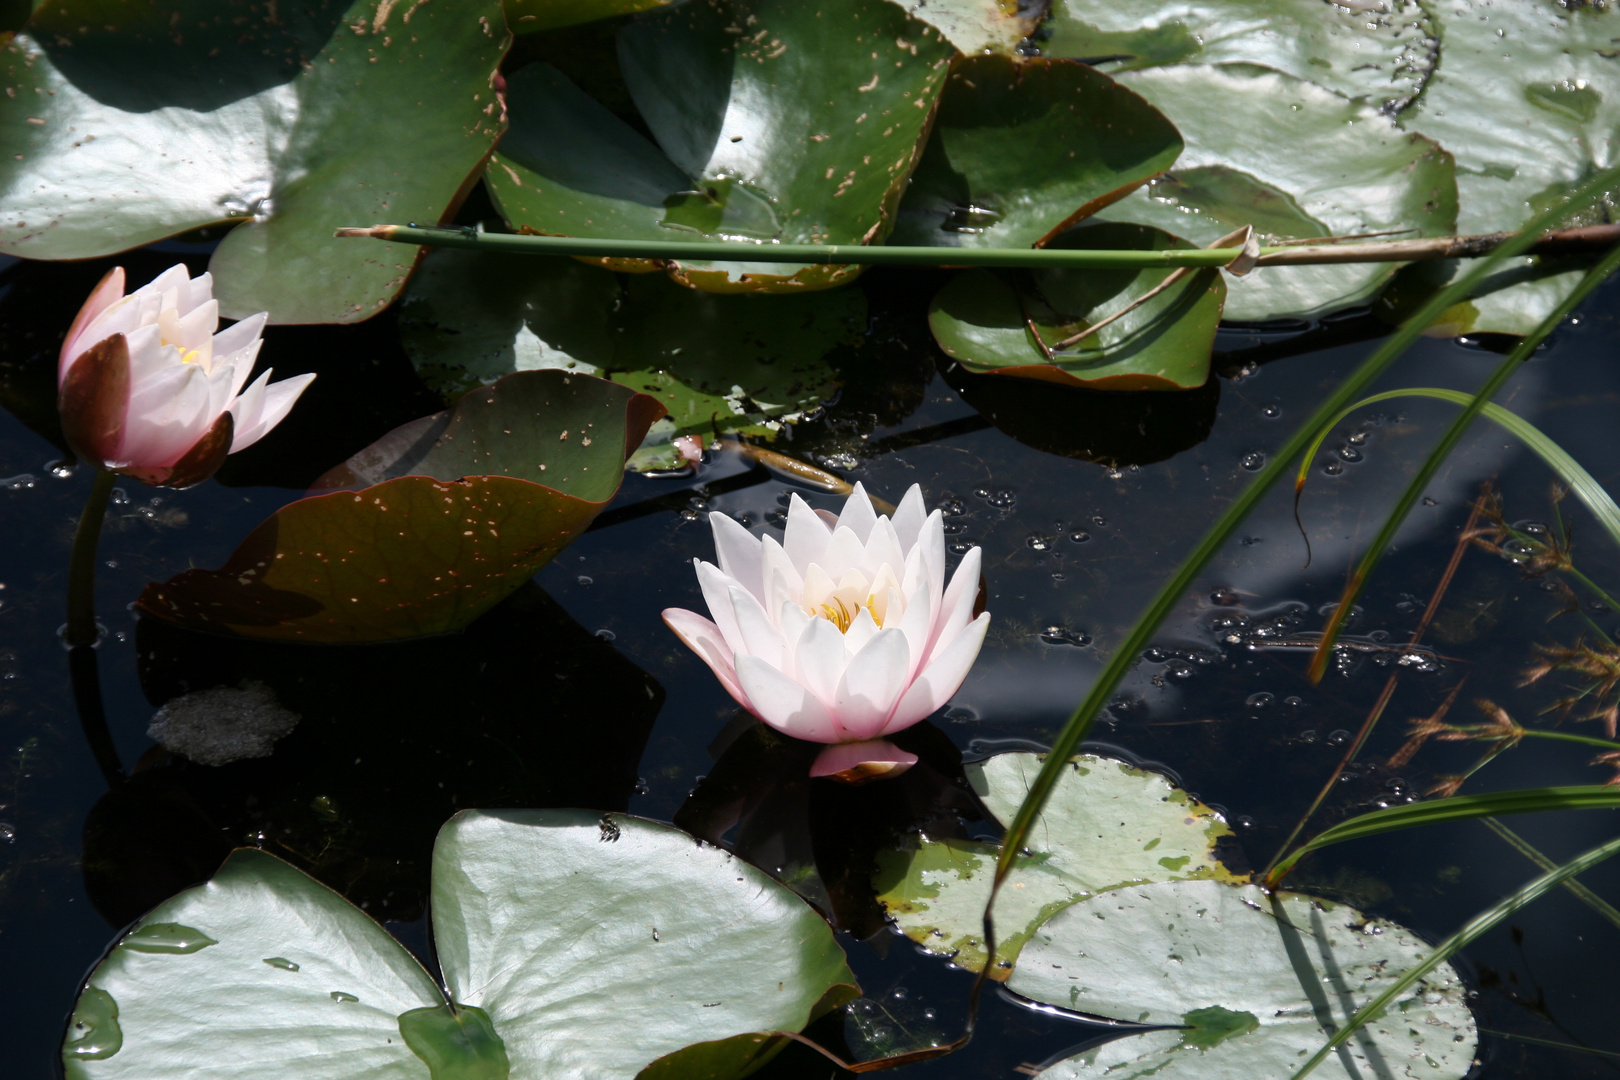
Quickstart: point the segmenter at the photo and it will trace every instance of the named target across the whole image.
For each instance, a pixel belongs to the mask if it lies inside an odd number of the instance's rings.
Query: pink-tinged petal
[[[791,494],[786,525],[782,545],[794,567],[802,577],[810,564],[823,562],[831,530],[799,495]]]
[[[877,514],[861,483],[857,482],[852,493],[847,499],[838,519],[839,526],[851,530],[863,546],[877,518]]]
[[[682,609],[670,608],[662,612],[663,620],[692,651],[709,666],[729,694],[743,707],[752,711],[752,706],[738,680],[731,651],[714,623],[693,612]]]
[[[809,690],[759,658],[745,655],[737,657],[737,674],[739,683],[751,702],[750,712],[768,725],[790,736],[816,742],[832,742],[838,740],[840,736],[829,710]]]
[[[714,538],[720,569],[759,599],[763,601],[762,554],[760,540],[732,518],[720,512],[711,512],[709,518]]]
[[[896,629],[882,630],[851,659],[840,681],[834,705],[837,716],[849,737],[860,739],[874,738],[883,733],[886,724],[909,680],[909,646],[903,633]]]
[[[125,335],[130,354],[132,385],[137,386],[165,371],[181,367],[178,351],[163,345],[158,329],[154,324],[134,327]]]
[[[178,340],[168,342],[187,350],[207,351],[206,355],[212,357],[214,332],[218,325],[218,301],[210,300],[178,318],[180,333]]]
[[[756,598],[741,588],[735,586],[729,589],[728,596],[738,628],[742,647],[734,651],[758,657],[780,670],[784,665],[785,646],[776,627]]]
[[[913,484],[907,491],[892,518],[894,528],[902,549],[909,552],[916,544],[928,514],[919,484]]]
[[[59,387],[70,363],[90,346],[109,335],[105,334],[95,340],[82,339],[93,322],[124,295],[125,275],[122,267],[114,267],[102,278],[81,307],[67,333],[59,355],[58,379]]]
[[[977,599],[982,559],[982,550],[974,546],[963,558],[946,589],[929,644],[930,655],[935,654],[969,622]]]
[[[728,650],[733,653],[746,651],[741,634],[737,626],[729,595],[730,589],[737,586],[737,582],[709,563],[694,558],[694,563],[700,587],[711,616],[728,645]]]
[[[222,377],[227,385],[227,403],[232,402],[244,392],[244,387],[253,370],[257,356],[263,343],[261,340],[255,340],[246,347],[229,354],[216,354],[212,363],[211,374]],[[264,402],[262,396],[253,404],[251,416],[245,403],[242,411],[244,418],[256,424],[262,415]],[[270,369],[260,379],[267,382]]]
[[[947,703],[964,681],[980,650],[989,624],[990,613],[986,612],[964,628],[934,657],[905,692],[881,734],[890,734],[910,726],[925,718]]]
[[[685,435],[672,439],[672,445],[685,463],[692,466],[701,465],[703,457],[703,447],[702,440],[692,435]]]
[[[206,272],[194,278],[190,278],[185,287],[183,298],[181,302],[182,314],[194,307],[212,300],[212,279],[211,272]],[[186,267],[178,266],[172,269],[184,271]]]
[[[209,413],[210,389],[208,375],[197,365],[181,364],[160,372],[154,377],[138,382],[132,389],[129,413],[127,417],[119,464],[141,468],[154,468],[173,464],[204,436],[218,420],[218,413]]]
[[[810,773],[812,777],[825,777],[856,785],[884,778],[893,778],[905,772],[919,760],[917,756],[896,746],[885,739],[874,739],[857,742],[837,743],[829,746],[819,754],[811,766]]]
[[[794,648],[794,679],[803,685],[821,702],[831,708],[836,699],[837,690],[848,659],[843,642],[843,636],[835,625],[825,619],[812,617]],[[837,738],[847,737],[840,728]]]
[[[258,419],[250,429],[237,431],[231,450],[234,453],[254,444],[282,421],[287,416],[302,393],[317,377],[311,373],[296,376],[270,384],[266,387]]]

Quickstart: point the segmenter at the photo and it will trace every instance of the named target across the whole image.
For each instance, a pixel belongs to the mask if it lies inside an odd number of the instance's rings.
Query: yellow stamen
[[[881,628],[883,623],[875,608],[875,594],[869,596],[865,604],[852,607],[840,598],[834,597],[819,607],[816,614],[831,621],[843,633],[847,633],[855,618],[863,607],[871,614],[876,624]]]

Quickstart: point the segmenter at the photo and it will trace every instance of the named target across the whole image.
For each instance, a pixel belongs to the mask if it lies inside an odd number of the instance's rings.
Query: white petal
[[[783,547],[772,537],[767,534],[761,540],[763,588],[764,592],[763,602],[766,612],[777,612],[785,600],[797,601],[803,596],[804,586],[802,577],[790,560]]]
[[[843,636],[835,625],[826,619],[812,618],[797,642],[794,651],[795,680],[803,685],[823,703],[830,707],[836,699],[838,686],[848,660],[843,643]],[[846,737],[840,732],[839,739]]]
[[[750,711],[763,722],[788,735],[816,742],[840,742],[830,711],[803,686],[757,657],[743,655],[737,658],[737,680],[751,703]]]
[[[822,519],[796,493],[790,496],[787,521],[783,541],[783,546],[791,562],[802,577],[810,564],[822,562],[830,535],[830,530]]]
[[[970,621],[978,594],[982,553],[980,548],[974,547],[966,554],[957,568],[945,593],[929,644],[930,654],[936,653]]]
[[[946,560],[942,513],[936,509],[925,521],[917,545],[923,552],[925,561],[930,573],[930,590],[933,597],[940,598],[944,587],[944,577]]]
[[[860,567],[864,546],[862,540],[851,530],[841,525],[833,533],[822,565],[835,580],[841,579],[847,570]]]
[[[987,611],[956,635],[929,663],[905,692],[881,734],[889,734],[903,729],[925,718],[947,703],[965,679],[982,646],[990,617]]]
[[[778,615],[778,629],[783,641],[795,646],[807,628],[812,616],[808,615],[794,602],[790,600],[781,604]],[[780,668],[791,677],[797,678],[796,661],[793,655],[793,648],[784,649],[783,663]]]
[[[886,566],[892,568],[891,572],[898,571],[905,565],[905,552],[900,543],[893,526],[888,518],[882,517],[877,519],[869,534],[863,549],[860,564],[866,572],[869,579],[877,580],[880,569]]]
[[[723,513],[711,512],[709,517],[720,568],[760,600],[764,599],[762,580],[762,556],[760,540],[733,519]]]
[[[286,417],[301,394],[315,378],[315,374],[304,374],[269,384],[265,390],[259,417],[247,430],[236,429],[231,449],[233,453],[252,445],[276,426]]]
[[[859,611],[843,635],[844,646],[846,654],[852,657],[862,649],[881,630],[868,609],[863,607]]]
[[[738,584],[714,566],[701,560],[694,559],[698,582],[711,616],[727,644],[730,652],[744,652],[742,636],[738,628],[728,592]]]
[[[734,586],[728,591],[729,599],[738,628],[741,645],[735,652],[759,657],[780,670],[783,666],[784,644],[774,624],[756,598],[745,590]]]
[[[259,313],[240,321],[222,330],[213,337],[213,349],[216,357],[223,357],[245,348],[260,338],[263,329],[267,321],[267,313]]]
[[[740,705],[751,710],[750,702],[737,680],[732,653],[714,623],[693,612],[672,608],[662,611],[662,619],[692,651],[709,666],[726,690]]]
[[[892,519],[893,526],[902,549],[909,552],[916,544],[928,512],[925,505],[920,485],[913,484],[905,494]]]
[[[931,641],[934,615],[931,599],[926,590],[920,589],[908,595],[905,601],[905,609],[898,623],[890,623],[904,634],[909,646],[908,678],[914,677],[926,658]]]
[[[849,528],[863,545],[878,517],[875,510],[861,483],[857,482],[852,493],[846,501],[838,520],[839,527]]]
[[[178,365],[133,387],[119,455],[121,464],[143,467],[160,467],[172,464],[205,435],[219,415],[209,412],[210,390],[207,374],[197,365]]]
[[[883,732],[891,714],[907,685],[909,673],[909,647],[903,634],[897,629],[885,629],[877,634],[849,663],[838,686],[834,707],[847,738],[862,739],[874,738]]]
[[[820,564],[811,564],[806,571],[804,587],[800,598],[802,607],[813,613],[820,609],[836,589],[836,584]]]

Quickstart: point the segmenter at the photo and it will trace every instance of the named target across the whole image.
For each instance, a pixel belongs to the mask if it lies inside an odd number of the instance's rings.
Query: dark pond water
[[[47,1078],[78,983],[121,928],[157,901],[207,876],[233,844],[259,845],[312,870],[424,952],[427,859],[435,829],[458,808],[580,805],[723,831],[736,804],[748,812],[727,840],[837,914],[868,1004],[819,1023],[811,1034],[856,1056],[959,1029],[969,977],[885,929],[864,887],[872,846],[918,824],[987,836],[992,826],[958,817],[960,759],[1051,739],[1142,606],[1268,451],[1373,346],[1379,327],[1357,316],[1311,329],[1223,330],[1218,375],[1204,390],[1171,396],[1094,395],[946,371],[921,322],[936,276],[867,275],[874,316],[840,399],[781,448],[831,466],[893,500],[914,482],[947,511],[952,547],[983,546],[993,625],[977,667],[949,710],[907,736],[926,761],[909,779],[852,791],[770,769],[747,719],[658,619],[664,606],[702,607],[690,559],[712,556],[706,511],[728,512],[755,529],[778,529],[789,487],[736,461],[718,460],[694,480],[629,477],[615,507],[517,596],[456,638],[365,648],[268,647],[199,637],[135,619],[124,610],[146,582],[222,561],[251,527],[321,472],[394,425],[439,407],[415,382],[386,315],[360,327],[271,330],[260,363],[321,375],[291,421],[200,488],[177,493],[124,485],[111,510],[100,556],[99,611],[110,632],[98,654],[107,736],[82,731],[59,639],[68,546],[90,477],[66,465],[53,426],[54,355],[61,332],[104,265],[11,264],[0,276],[0,891],[6,1075]],[[1482,481],[1499,485],[1509,520],[1551,520],[1550,474],[1499,430],[1480,424],[1436,480],[1350,622],[1354,649],[1318,688],[1304,680],[1307,649],[1246,644],[1253,629],[1318,630],[1349,563],[1454,409],[1438,402],[1390,401],[1343,425],[1314,466],[1304,508],[1315,551],[1308,570],[1285,492],[1270,498],[1171,620],[1095,731],[1098,748],[1159,767],[1231,817],[1250,865],[1263,867],[1336,763],[1385,681],[1445,566]],[[1361,763],[1341,780],[1318,825],[1417,793],[1476,758],[1478,747],[1432,744],[1399,770],[1383,764],[1403,742],[1406,719],[1429,715],[1463,679],[1459,702],[1490,697],[1528,721],[1556,690],[1516,686],[1536,644],[1578,635],[1559,595],[1498,556],[1468,551],[1429,639],[1433,660],[1407,668]],[[1474,944],[1460,960],[1482,1029],[1482,1077],[1610,1075],[1620,1069],[1612,970],[1620,929],[1558,891]],[[1292,881],[1440,938],[1537,871],[1489,830],[1469,823],[1344,845],[1310,859]],[[1560,332],[1498,399],[1550,432],[1610,490],[1620,489],[1620,332],[1612,287]],[[303,720],[270,757],[211,768],[168,755],[145,734],[156,709],[174,695],[257,679]],[[933,1075],[1007,1077],[1098,1036],[1098,1029],[989,994],[975,1042],[955,1058],[915,1067]],[[1471,790],[1602,781],[1582,748],[1545,743],[1508,752],[1471,782]],[[1423,341],[1385,383],[1473,388],[1500,359],[1479,343]],[[1616,818],[1605,813],[1526,816],[1509,824],[1558,861],[1613,835]],[[1620,559],[1582,510],[1565,502],[1583,572],[1620,587]],[[201,268],[208,248],[170,243],[123,258],[137,282],[180,257]],[[827,1063],[795,1047],[760,1075],[826,1077]],[[1620,865],[1604,864],[1584,880],[1598,895],[1620,899]],[[1592,611],[1601,626],[1620,629],[1620,614]]]

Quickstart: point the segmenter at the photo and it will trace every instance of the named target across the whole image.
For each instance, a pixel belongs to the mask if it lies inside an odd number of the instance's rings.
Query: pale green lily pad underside
[[[1235,887],[1216,881],[1181,881],[1129,887],[1075,903],[1046,922],[1025,946],[1008,988],[1037,1000],[1094,1015],[1149,1024],[1192,1025],[1191,1030],[1155,1032],[1116,1040],[1054,1065],[1040,1074],[1046,1080],[1147,1077],[1163,1080],[1286,1080],[1359,1008],[1423,959],[1433,947],[1408,930],[1344,906],[1286,893],[1276,908],[1258,886]],[[1478,1029],[1465,1003],[1465,988],[1450,965],[1440,966],[1350,1040],[1340,1055],[1325,1059],[1312,1076],[1346,1080],[1393,1076],[1413,1080],[1457,1080],[1471,1069]]]
[[[1032,932],[1053,913],[1078,899],[1132,883],[1197,878],[1238,881],[1215,857],[1215,843],[1231,831],[1216,812],[1192,800],[1163,777],[1111,759],[1082,754],[1062,776],[1029,836],[1033,855],[1021,862],[999,894],[994,912],[998,941],[996,977],[1004,978]],[[986,959],[982,936],[982,916],[997,855],[995,845],[959,840],[935,841],[923,838],[911,849],[881,853],[875,881],[879,899],[902,932],[931,952],[950,956],[958,966],[979,971]],[[969,779],[991,813],[1003,824],[1010,821],[1041,764],[1040,755],[1012,752],[966,766]]]

